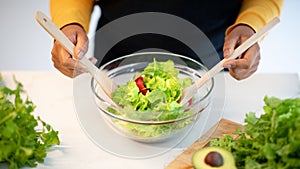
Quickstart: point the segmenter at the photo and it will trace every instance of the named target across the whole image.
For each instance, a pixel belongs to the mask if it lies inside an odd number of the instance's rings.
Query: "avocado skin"
[[[195,169],[236,169],[235,162],[235,161],[232,154],[228,151],[220,147],[205,147],[195,152],[192,158],[192,163]],[[224,161],[223,165],[218,167],[213,167],[205,163],[205,159],[208,153],[210,153],[211,152],[218,152],[222,157]]]

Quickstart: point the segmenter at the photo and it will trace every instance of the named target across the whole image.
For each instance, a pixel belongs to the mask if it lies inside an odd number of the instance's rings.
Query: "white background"
[[[2,1],[0,7],[0,22],[1,20],[0,35],[1,39],[0,44],[0,70],[27,70],[56,71],[52,64],[51,57],[52,38],[38,25],[34,18],[35,11],[40,10],[47,14],[49,17],[49,1],[45,0],[9,0],[5,1]],[[300,13],[299,9],[300,5],[300,1],[296,0],[286,0],[283,7],[281,18],[281,23],[274,28],[264,40],[261,44],[261,51],[262,57],[260,66],[258,72],[263,73],[300,73],[300,56],[299,52],[300,46],[299,39],[300,41],[300,23],[299,21]],[[98,10],[93,16],[97,16]],[[94,27],[92,21],[92,32]]]

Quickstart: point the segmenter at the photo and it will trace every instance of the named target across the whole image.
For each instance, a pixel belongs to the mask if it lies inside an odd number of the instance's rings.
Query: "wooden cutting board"
[[[193,169],[192,161],[191,160],[194,153],[198,150],[208,145],[209,141],[213,138],[218,138],[222,136],[224,135],[222,134],[229,134],[233,136],[234,137],[233,133],[237,128],[242,129],[243,127],[242,125],[232,121],[225,119],[221,119],[219,123],[215,125],[206,133],[198,140],[189,147],[180,155],[173,161],[164,168],[167,169]]]

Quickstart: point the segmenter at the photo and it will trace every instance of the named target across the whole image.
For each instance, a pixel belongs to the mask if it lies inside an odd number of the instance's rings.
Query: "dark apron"
[[[223,58],[223,53],[222,51],[226,29],[233,24],[238,14],[242,1],[243,0],[163,0],[100,0],[98,3],[101,9],[101,17],[98,23],[97,30],[114,20],[127,15],[143,12],[160,12],[174,15],[182,18],[190,22],[195,25],[207,36],[217,52],[219,56],[219,60]],[[199,58],[194,51],[190,49],[187,45],[176,39],[164,35],[147,33],[145,34],[140,34],[132,36],[122,40],[116,44],[105,54],[104,58],[98,58],[101,62],[97,64],[101,65],[115,58],[136,52],[144,49],[153,48],[165,50],[174,53],[188,56],[203,63]],[[101,50],[101,47],[97,40],[100,36],[95,36],[95,57],[97,57],[97,53]],[[208,67],[215,64],[216,63],[210,63]],[[122,31],[121,27],[120,30],[114,30],[117,31]]]

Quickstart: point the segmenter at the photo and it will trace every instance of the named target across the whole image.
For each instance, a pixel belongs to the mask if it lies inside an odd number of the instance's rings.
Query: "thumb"
[[[88,49],[88,43],[89,43],[87,35],[83,32],[79,33],[77,35],[77,42],[74,49],[74,53],[76,58],[81,59],[86,53]]]

